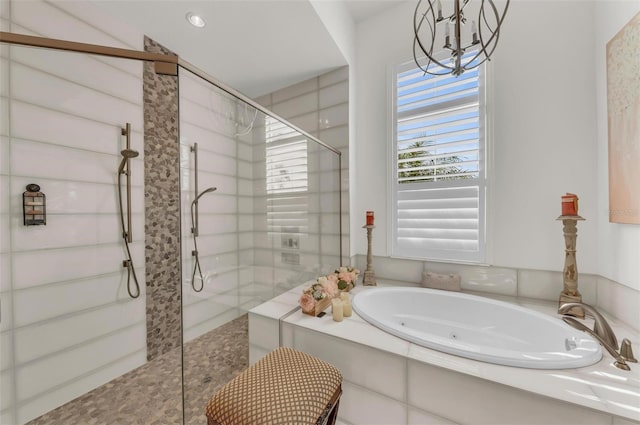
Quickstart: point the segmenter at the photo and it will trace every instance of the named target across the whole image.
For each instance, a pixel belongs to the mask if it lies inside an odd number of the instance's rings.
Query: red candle
[[[374,224],[374,212],[372,211],[367,211],[366,214],[366,225],[369,226],[373,226]]]
[[[577,195],[571,193],[567,193],[561,197],[562,201],[561,206],[562,216],[573,216],[578,215],[578,199]]]

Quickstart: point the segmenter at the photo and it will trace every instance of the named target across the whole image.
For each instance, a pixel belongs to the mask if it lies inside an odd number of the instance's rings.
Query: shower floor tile
[[[72,425],[133,424],[148,425],[177,425],[182,423],[181,372],[180,367],[181,353],[178,348],[93,390],[29,422],[29,425],[59,424]],[[209,398],[224,384],[248,367],[248,318],[245,314],[185,344],[184,351],[185,420],[187,424],[206,424],[205,409]]]

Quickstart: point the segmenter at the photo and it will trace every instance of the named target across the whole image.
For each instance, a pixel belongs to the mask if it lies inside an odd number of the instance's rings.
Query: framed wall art
[[[608,42],[606,47],[607,79],[608,143],[609,191],[609,222],[640,224],[640,13],[638,13]]]

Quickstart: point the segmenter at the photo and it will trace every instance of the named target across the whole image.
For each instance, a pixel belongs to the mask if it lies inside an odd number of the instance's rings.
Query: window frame
[[[473,179],[473,183],[478,185],[478,251],[468,252],[460,250],[421,250],[416,253],[406,253],[398,245],[398,185],[398,142],[397,138],[398,126],[398,95],[397,90],[398,74],[413,69],[419,70],[414,61],[410,60],[405,62],[388,65],[389,96],[390,100],[387,104],[390,111],[389,139],[388,150],[390,159],[388,163],[389,171],[388,176],[388,216],[392,218],[387,233],[389,242],[388,247],[390,256],[396,258],[405,258],[426,261],[434,261],[458,263],[487,264],[488,243],[486,238],[488,222],[487,215],[489,177],[488,168],[490,156],[489,142],[490,138],[489,111],[489,81],[491,74],[491,67],[487,61],[478,68],[478,99],[479,103],[478,130],[478,177]],[[428,188],[432,189],[471,186],[464,179],[431,182],[406,183],[417,189],[422,188]],[[430,109],[437,110],[432,105],[421,109]]]

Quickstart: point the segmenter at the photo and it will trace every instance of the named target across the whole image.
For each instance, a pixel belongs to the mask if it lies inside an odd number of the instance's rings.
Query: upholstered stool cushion
[[[292,425],[315,424],[327,416],[332,407],[337,404],[341,393],[342,376],[335,367],[317,358],[287,347],[281,347],[268,354],[222,387],[210,400],[206,409],[206,414],[209,424],[233,425]]]

